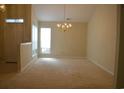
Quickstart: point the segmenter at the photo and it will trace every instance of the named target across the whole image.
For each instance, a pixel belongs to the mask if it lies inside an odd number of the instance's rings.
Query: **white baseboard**
[[[70,56],[40,56],[40,58],[66,58],[79,59],[87,59],[87,57],[82,57]]]
[[[114,76],[114,73],[112,72],[108,69],[100,64],[96,61],[90,58],[88,58],[89,61],[93,63],[99,67],[113,76]]]
[[[74,59],[88,59],[85,57],[78,57],[66,56],[55,56],[55,58],[67,58],[71,59],[69,58]]]

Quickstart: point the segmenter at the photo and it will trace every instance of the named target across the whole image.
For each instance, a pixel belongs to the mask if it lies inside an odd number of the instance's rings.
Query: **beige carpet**
[[[113,79],[112,75],[109,74],[98,67],[94,64],[83,59],[65,59],[45,58],[41,58],[36,62],[32,64],[26,69],[22,72],[17,74],[16,73],[0,74],[0,88],[29,88],[27,89],[36,88],[36,89],[38,88],[42,89],[43,88],[55,88],[53,89],[60,88],[79,88],[83,89],[102,88],[112,88]]]

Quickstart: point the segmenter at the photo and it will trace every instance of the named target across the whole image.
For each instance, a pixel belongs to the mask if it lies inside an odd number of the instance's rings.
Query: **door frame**
[[[124,66],[122,66],[122,64],[124,61],[123,59],[121,59],[123,55],[124,55],[124,50],[121,49],[123,48],[119,47],[122,45],[122,41],[121,40],[123,36],[124,38],[124,33],[122,33],[124,29],[124,26],[121,25],[124,23],[124,15],[123,11],[124,9],[124,5],[123,4],[119,4],[118,6],[117,4],[117,33],[116,37],[117,35],[116,40],[116,49],[115,64],[114,75],[114,79],[113,88],[117,89],[122,88],[124,88],[124,74],[123,76],[119,74],[123,74],[120,69],[123,69],[124,71]],[[121,54],[120,55],[120,50],[122,50]],[[121,55],[121,58],[120,57]],[[120,83],[121,82],[123,83]]]

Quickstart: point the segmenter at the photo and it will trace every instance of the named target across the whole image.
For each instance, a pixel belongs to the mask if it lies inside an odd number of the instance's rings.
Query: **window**
[[[34,25],[32,25],[32,53],[33,55],[37,54],[37,48],[38,36],[38,30],[36,26]]]
[[[8,23],[23,23],[24,21],[24,19],[6,19],[5,22]]]
[[[41,52],[44,54],[49,54],[50,53],[51,45],[51,28],[41,28],[40,38],[41,42],[41,46],[40,44],[41,48]]]

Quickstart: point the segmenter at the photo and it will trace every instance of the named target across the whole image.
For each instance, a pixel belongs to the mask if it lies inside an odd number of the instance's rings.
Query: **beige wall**
[[[108,71],[112,73],[114,72],[115,58],[116,39],[117,22],[117,5],[98,5],[96,8],[96,10],[92,18],[88,24],[87,43],[87,55],[90,60],[94,62],[98,65],[102,67]]]
[[[38,19],[36,15],[36,10],[34,9],[34,6],[32,5],[32,15],[31,16],[33,17],[31,19],[32,19],[32,26],[35,25],[38,28]],[[37,52],[38,50],[36,50],[36,56],[37,56]],[[37,31],[37,34],[38,34],[38,31]],[[32,45],[34,44],[32,43]],[[37,29],[37,30],[39,30]],[[39,38],[37,37],[37,38]],[[38,43],[38,41],[37,42]],[[38,47],[37,48],[38,49]],[[33,30],[33,29],[32,29]],[[38,45],[37,45],[38,46]]]
[[[32,15],[31,13],[32,24],[39,26],[38,25],[38,20],[36,14],[36,12],[32,4],[32,13],[31,11]]]
[[[52,31],[51,40],[52,44],[51,42],[51,55],[49,56],[62,57],[86,57],[86,38],[87,24],[85,23],[72,23],[73,26],[69,32],[63,32],[57,31],[57,27],[56,26],[57,22],[40,22],[39,25],[41,27],[51,27]]]
[[[5,29],[4,31],[5,25],[5,23],[3,19],[5,18],[5,14],[3,13],[1,14],[0,15],[0,64],[3,60],[3,47],[4,37],[4,33]]]
[[[11,5],[5,5],[6,7],[5,18],[22,18],[24,19],[24,23],[22,24],[12,24],[6,23],[5,26],[6,26],[4,32],[4,40],[3,47],[4,45],[3,52],[4,50],[3,55],[4,61],[13,62],[17,62],[19,58],[19,55],[20,43],[25,42],[30,42],[31,40],[31,5],[26,5],[22,4],[16,5],[17,4],[13,4]]]

